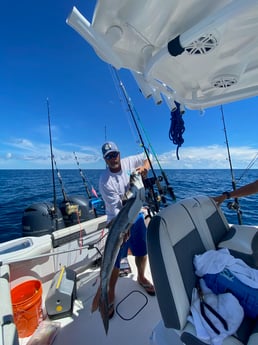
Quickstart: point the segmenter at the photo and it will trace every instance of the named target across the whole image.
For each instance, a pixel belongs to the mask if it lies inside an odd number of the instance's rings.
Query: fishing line
[[[223,109],[223,107],[221,104],[221,113],[223,125],[224,132],[227,150],[228,157],[230,168],[232,186],[233,190],[236,190],[236,184],[233,169],[231,157],[228,140],[226,127]],[[240,209],[238,198],[234,198],[235,204],[229,203],[228,206],[229,208],[234,209],[237,211],[238,222],[241,226],[242,222],[242,212]]]
[[[258,157],[258,151],[255,156],[248,165],[242,174],[238,179],[238,183],[240,181],[247,172],[249,170],[250,170],[255,163]]]
[[[124,102],[125,97],[121,90],[120,85],[120,80],[116,73],[113,69],[112,66],[109,65],[110,72],[114,83],[117,94],[121,104],[124,109],[124,113],[126,114],[126,117],[130,130],[135,142],[139,145],[139,140],[137,135],[136,130],[132,123],[131,118],[128,113],[128,104]]]

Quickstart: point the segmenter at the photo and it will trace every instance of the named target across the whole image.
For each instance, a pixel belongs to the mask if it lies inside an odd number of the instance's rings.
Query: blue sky
[[[47,97],[49,100],[52,129],[53,151],[59,169],[77,168],[73,153],[75,150],[82,169],[105,168],[100,149],[105,139],[117,142],[123,156],[141,152],[136,132],[132,124],[124,102],[119,97],[109,66],[98,58],[91,47],[65,22],[74,5],[91,22],[94,1],[90,0],[36,0],[10,1],[1,2],[1,47],[0,62],[1,66],[0,91],[1,126],[0,145],[0,169],[36,169],[51,168],[47,110]],[[129,72],[122,70],[119,75],[125,86],[139,115],[143,126],[163,168],[229,168],[220,107],[206,109],[203,115],[198,111],[186,110],[184,117],[185,124],[184,143],[179,151],[180,160],[176,160],[176,146],[169,140],[170,112],[166,105],[155,105],[151,99],[147,100],[143,98]],[[245,168],[258,153],[257,132],[258,119],[257,114],[258,97],[223,106],[233,168]],[[258,162],[253,167],[258,168]]]

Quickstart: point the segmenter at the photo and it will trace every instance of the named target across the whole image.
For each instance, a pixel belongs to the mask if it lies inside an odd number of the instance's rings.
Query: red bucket
[[[14,287],[11,291],[12,307],[13,307],[14,321],[20,338],[24,338],[30,336],[37,328],[39,323],[42,319],[42,286],[40,280],[31,280],[23,283]]]

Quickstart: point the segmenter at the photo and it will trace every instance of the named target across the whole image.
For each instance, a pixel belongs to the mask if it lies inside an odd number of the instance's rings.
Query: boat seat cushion
[[[213,199],[207,196],[196,196],[196,197],[185,199],[180,202],[186,209],[199,232],[206,249],[224,248],[228,248],[230,252],[234,257],[239,258],[246,262],[251,267],[258,268],[258,228],[254,226],[243,226],[236,225],[230,226],[227,221],[225,216],[222,211],[217,205]]]
[[[201,196],[189,199],[186,199],[171,205],[161,211],[151,219],[148,227],[147,238],[149,261],[158,302],[160,309],[165,329],[174,329],[193,345],[194,331],[189,336],[189,326],[187,320],[190,310],[192,291],[196,284],[196,277],[194,271],[193,261],[194,255],[203,253],[208,250],[218,246],[220,238],[224,238],[226,242],[226,235],[232,231],[220,209],[210,198]],[[245,317],[237,332],[236,337],[232,336],[226,338],[223,344],[252,344],[253,339],[257,340],[257,320],[252,320]],[[198,338],[194,344],[202,344]],[[219,228],[219,235],[215,232]]]
[[[258,228],[254,226],[242,225],[233,225],[225,235],[221,242],[218,244],[218,248],[228,248],[230,252],[233,256],[241,259],[252,268],[258,268]]]
[[[207,196],[197,196],[192,198],[188,198],[179,202],[187,209],[195,225],[198,230],[205,245],[206,249],[215,249],[220,241],[224,238],[225,234],[229,231],[229,225],[227,220],[225,216],[221,210],[217,205],[213,199]]]
[[[147,238],[150,266],[153,273],[153,280],[155,287],[158,301],[165,326],[169,328],[181,329],[184,327],[190,308],[192,291],[195,285],[196,276],[194,272],[193,259],[194,255],[205,252],[205,248],[202,242],[200,235],[184,207],[180,204],[175,204],[170,207],[165,208],[157,215],[153,217],[148,227]]]

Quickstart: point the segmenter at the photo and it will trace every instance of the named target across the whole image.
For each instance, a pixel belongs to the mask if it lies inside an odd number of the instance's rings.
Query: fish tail
[[[108,295],[107,291],[103,292],[102,291],[99,301],[99,308],[102,319],[106,334],[108,333],[109,325],[109,310],[108,299]]]

